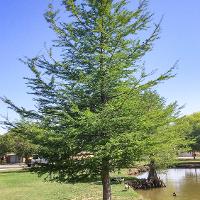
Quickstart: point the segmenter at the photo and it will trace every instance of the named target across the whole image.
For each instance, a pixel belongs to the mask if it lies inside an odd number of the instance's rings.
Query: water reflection
[[[149,190],[144,191],[144,190],[138,192],[143,196],[145,200],[175,200],[173,199],[180,200],[200,200],[200,169],[170,169],[164,173],[159,174],[160,178],[164,181],[167,186],[166,188],[161,188]],[[143,174],[140,178],[145,177],[147,177],[147,174]],[[173,192],[174,192],[178,195],[177,196],[173,196]]]

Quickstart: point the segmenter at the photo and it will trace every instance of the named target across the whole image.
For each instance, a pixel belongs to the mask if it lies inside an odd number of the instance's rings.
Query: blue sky
[[[163,72],[173,65],[177,59],[179,62],[176,78],[168,81],[157,88],[160,94],[166,98],[168,103],[177,100],[180,105],[186,104],[181,113],[188,114],[195,112],[200,111],[200,95],[199,91],[200,83],[200,37],[200,11],[199,13],[200,4],[200,0],[169,0],[165,1],[161,0],[149,0],[149,10],[155,13],[154,19],[157,23],[163,14],[164,18],[162,25],[161,38],[155,42],[154,50],[145,57],[145,61],[147,69],[159,68],[158,72]],[[7,96],[17,104],[26,107],[31,108],[33,104],[30,96],[26,94],[27,90],[23,77],[29,73],[26,67],[18,60],[25,56],[32,57],[42,52],[44,47],[44,43],[48,43],[55,38],[44,19],[43,14],[48,4],[49,0],[21,0],[19,1],[7,0],[1,2],[0,11],[0,87],[0,96]],[[16,115],[9,111],[4,104],[0,102],[0,115],[8,115],[11,119],[15,119]],[[130,0],[131,4],[136,1]]]

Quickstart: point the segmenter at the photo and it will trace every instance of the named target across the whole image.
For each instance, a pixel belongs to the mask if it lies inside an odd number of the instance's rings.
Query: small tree
[[[7,136],[3,135],[0,135],[0,157],[2,157],[6,155],[6,153],[11,152],[12,152],[13,149],[11,149],[10,142],[11,142],[11,138]]]
[[[31,134],[28,134],[28,133],[31,128],[31,124],[27,124],[19,123],[16,125],[18,125],[17,127],[10,129],[10,130],[7,134],[8,136],[12,138],[12,142],[10,144],[11,148],[12,148],[14,153],[20,157],[24,157],[25,159],[25,161],[28,165],[29,157],[31,156],[35,153],[37,153],[37,150],[38,146],[31,141],[33,140],[28,137]]]
[[[148,179],[154,179],[155,181],[158,180],[157,186],[159,186],[159,182],[162,186],[162,183],[157,176],[156,170],[159,169],[164,169],[168,167],[173,165],[176,161],[179,153],[187,151],[191,142],[188,138],[188,134],[190,131],[190,127],[188,123],[180,123],[180,118],[179,118],[173,117],[175,118],[171,118],[171,122],[170,122],[164,126],[158,128],[154,134],[148,137],[147,142],[148,149],[147,150],[148,159],[150,163],[150,169],[148,177]]]
[[[24,62],[33,73],[33,77],[26,78],[28,86],[35,97],[36,111],[31,111],[18,107],[7,98],[2,100],[23,117],[34,120],[37,124],[32,131],[35,140],[40,146],[40,152],[49,162],[45,165],[36,169],[40,173],[50,172],[52,179],[60,181],[75,181],[96,176],[101,176],[103,187],[103,200],[111,200],[110,177],[109,173],[131,165],[136,161],[141,159],[145,148],[145,140],[148,136],[150,131],[166,124],[166,120],[162,120],[166,109],[162,110],[163,116],[156,108],[156,104],[151,94],[152,102],[149,98],[149,93],[152,93],[151,88],[161,82],[174,76],[171,69],[155,79],[151,79],[138,62],[147,52],[151,51],[153,43],[158,37],[159,29],[159,24],[152,28],[152,33],[144,39],[139,35],[142,31],[149,33],[151,25],[152,14],[147,11],[147,1],[141,1],[136,9],[132,11],[127,9],[127,0],[114,1],[110,0],[83,0],[82,3],[77,3],[73,0],[63,0],[62,4],[72,19],[67,22],[63,15],[57,19],[58,12],[53,10],[54,6],[50,5],[45,17],[51,28],[56,33],[57,37],[52,48],[47,50],[47,54],[30,59],[27,58]],[[54,54],[56,48],[56,57]]]
[[[26,163],[28,162],[28,158],[33,154],[36,153],[37,147],[37,145],[33,144],[32,139],[31,137],[30,139],[30,131],[32,126],[31,123],[26,123],[22,121],[21,122],[15,123],[15,127],[10,128],[8,132],[6,134],[2,135],[0,139],[0,143],[1,155],[4,155],[9,152],[13,152],[20,157],[24,157]]]

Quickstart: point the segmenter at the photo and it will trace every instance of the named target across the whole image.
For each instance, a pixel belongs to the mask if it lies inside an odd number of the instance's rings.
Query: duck
[[[173,196],[176,196],[176,194],[177,193],[173,192]]]

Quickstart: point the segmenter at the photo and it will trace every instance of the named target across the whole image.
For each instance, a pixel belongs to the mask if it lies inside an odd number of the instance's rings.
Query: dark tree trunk
[[[153,160],[150,162],[149,169],[150,167],[148,176],[147,180],[148,182],[151,186],[151,187],[155,188],[160,187],[166,187],[166,186],[162,180],[158,177],[156,170],[156,166],[154,161]]]
[[[193,155],[193,159],[196,159],[196,154],[194,150],[192,154]]]
[[[149,168],[149,172],[147,180],[148,179],[149,180],[154,179],[152,180],[158,179],[157,173],[156,170],[155,162],[152,160],[150,163]]]
[[[25,156],[25,162],[28,166],[29,162],[29,157],[27,156]]]
[[[111,187],[110,183],[109,168],[109,162],[110,161],[106,160],[103,159],[102,167],[102,171],[101,175],[103,188],[103,200],[111,200]]]

